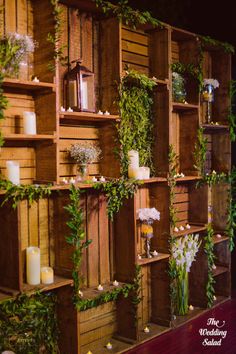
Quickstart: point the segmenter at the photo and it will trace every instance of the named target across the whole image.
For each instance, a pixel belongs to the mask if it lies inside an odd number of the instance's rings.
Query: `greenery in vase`
[[[211,224],[208,224],[207,229],[207,233],[204,239],[205,243],[204,244],[204,250],[207,256],[208,266],[208,278],[206,288],[206,293],[208,301],[207,304],[208,307],[211,307],[213,303],[214,299],[215,292],[213,284],[215,283],[215,281],[213,275],[213,268],[215,256],[214,253],[214,249],[213,236],[214,232]]]
[[[139,152],[139,157],[141,166],[149,166],[152,174],[153,174],[154,170],[152,154],[153,140],[153,131],[152,108],[153,100],[151,96],[152,91],[156,84],[155,78],[150,79],[145,75],[132,70],[127,70],[125,76],[123,77],[119,86],[119,101],[118,101],[121,119],[120,123],[116,124],[120,149],[117,153],[119,156],[121,163],[121,175],[127,178],[128,168],[128,151],[135,150]]]
[[[29,353],[34,354],[43,353],[54,354],[58,353],[58,345],[57,343],[59,334],[56,313],[56,303],[57,299],[54,293],[43,293],[37,292],[36,294],[29,296],[25,294],[20,294],[17,298],[3,301],[0,304],[0,352],[7,350],[12,351],[18,354],[24,354]]]

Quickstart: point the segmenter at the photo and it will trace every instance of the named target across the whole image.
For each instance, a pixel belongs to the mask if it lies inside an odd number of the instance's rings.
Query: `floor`
[[[236,354],[236,292],[232,299],[202,315],[189,323],[162,335],[157,338],[126,352],[128,354],[200,354],[204,353],[215,354]],[[203,345],[204,340],[206,344],[208,345]]]

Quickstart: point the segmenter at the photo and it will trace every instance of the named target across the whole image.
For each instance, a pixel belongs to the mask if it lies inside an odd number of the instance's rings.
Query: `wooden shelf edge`
[[[25,283],[23,285],[23,289],[21,289],[25,292],[34,292],[37,290],[44,291],[48,291],[52,290],[65,286],[69,285],[73,285],[73,280],[61,276],[55,275],[54,278],[54,282],[51,284],[40,284],[36,286],[29,285]]]
[[[29,134],[7,134],[9,135],[4,135],[4,140],[9,141],[39,141],[44,140],[42,141],[49,140],[53,140],[55,139],[55,135],[49,134],[51,135],[43,134],[37,134],[33,135]]]
[[[213,277],[215,277],[222,274],[229,272],[229,268],[225,266],[221,266],[216,264],[216,269],[213,269]]]
[[[91,299],[95,298],[104,293],[109,292],[115,289],[120,289],[126,284],[120,281],[118,286],[114,286],[111,281],[110,283],[100,284],[103,286],[103,290],[98,290],[97,287],[83,288],[81,290],[83,293],[83,298],[87,299]]]
[[[137,260],[137,264],[141,266],[144,265],[156,262],[163,260],[165,260],[169,259],[170,255],[171,254],[158,253],[158,256],[153,256],[153,257],[149,259],[150,258],[145,258],[139,259]]]
[[[221,133],[227,133],[229,130],[229,126],[225,125],[218,124],[220,125],[212,124],[202,124],[201,126],[203,129],[204,133],[214,134]]]
[[[201,232],[206,231],[207,228],[206,225],[198,225],[189,223],[189,225],[192,227],[189,229],[184,229],[183,231],[175,232],[173,231],[171,234],[171,236],[176,238],[177,237],[185,236],[185,235],[198,233]]]
[[[103,123],[119,121],[120,119],[121,118],[117,115],[109,115],[86,112],[61,112],[60,110],[59,115],[61,122],[68,120],[78,121],[79,123],[80,121],[87,122],[85,121],[92,122],[96,122]]]
[[[199,106],[194,104],[184,103],[173,102],[172,105],[172,111],[178,110],[179,111],[196,110],[200,109],[199,108]]]
[[[222,235],[219,239],[215,234],[213,237],[213,242],[214,244],[218,244],[229,240],[229,237],[224,235]]]
[[[3,87],[7,87],[17,89],[21,89],[33,91],[40,91],[49,90],[53,91],[56,89],[56,85],[55,83],[41,82],[28,81],[24,80],[9,78],[5,78],[3,82]]]

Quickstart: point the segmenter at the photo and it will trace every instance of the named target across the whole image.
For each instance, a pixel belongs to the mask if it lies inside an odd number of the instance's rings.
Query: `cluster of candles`
[[[54,273],[52,268],[50,267],[41,267],[40,264],[40,248],[31,246],[26,249],[26,278],[27,284],[32,285],[39,285],[40,283],[40,279],[42,284],[52,284],[54,281]]]
[[[63,178],[62,181],[63,184],[73,184],[80,181],[77,178],[77,180],[72,177],[73,178],[66,179],[68,178]],[[101,176],[102,177],[94,177],[96,176],[92,177],[91,181],[94,182],[106,182],[106,181],[105,177]]]
[[[186,228],[187,230],[191,229],[191,226],[188,224],[184,225],[186,226],[181,225],[180,227],[176,227],[174,228],[174,232],[184,231]]]
[[[129,164],[128,169],[128,177],[130,178],[134,178],[139,180],[148,179],[150,178],[150,168],[145,166],[139,167],[139,155],[138,151],[132,150],[131,149],[128,153]]]

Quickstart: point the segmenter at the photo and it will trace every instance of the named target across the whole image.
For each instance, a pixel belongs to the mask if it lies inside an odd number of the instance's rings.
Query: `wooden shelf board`
[[[55,138],[55,136],[54,135],[38,134],[33,135],[27,134],[7,134],[9,135],[4,135],[4,140],[9,141],[35,141],[54,140]]]
[[[53,83],[41,82],[36,82],[23,80],[7,78],[3,80],[3,87],[7,87],[17,89],[32,91],[36,92],[39,91],[54,91],[56,87],[57,86]]]
[[[221,266],[216,264],[216,269],[213,269],[213,277],[215,277],[219,275],[224,273],[229,272],[229,268],[224,266]]]
[[[121,118],[117,115],[103,115],[95,113],[85,112],[59,112],[61,123],[65,122],[68,120],[76,122],[86,122],[101,123],[114,122],[119,120]]]
[[[176,178],[176,183],[181,182],[186,182],[197,181],[201,179],[201,177],[197,176],[183,176],[185,177]]]
[[[175,111],[183,111],[192,110],[196,110],[198,109],[198,105],[192,104],[186,103],[188,104],[182,103],[173,102],[172,106],[172,110]]]
[[[189,310],[187,315],[180,316],[176,316],[176,319],[172,321],[172,326],[175,328],[187,323],[188,322],[194,318],[199,317],[197,316],[201,315],[204,311],[205,310],[198,307],[194,307],[194,309],[190,311],[191,310]]]
[[[167,79],[157,79],[156,82],[157,82],[157,86],[155,86],[154,89],[154,91],[156,87],[158,87],[158,85],[168,85],[169,84],[169,80]]]
[[[141,183],[146,184],[157,183],[161,182],[165,182],[168,180],[164,177],[152,177],[148,179],[141,180]]]
[[[179,237],[189,234],[201,232],[206,230],[207,229],[205,225],[197,225],[189,223],[189,225],[192,227],[189,229],[185,229],[182,231],[177,232],[173,232],[171,233],[172,237]]]
[[[215,236],[217,235],[214,235],[213,238],[213,243],[216,244],[223,242],[230,240],[229,239],[227,236],[223,235],[220,235],[223,237],[219,238]]]
[[[160,261],[160,260],[169,259],[170,255],[169,254],[159,253],[158,256],[153,257],[149,259],[150,258],[146,258],[138,259],[137,264],[142,266],[143,265],[144,265]]]
[[[87,299],[91,299],[95,298],[103,293],[111,291],[115,289],[120,288],[124,285],[125,285],[125,283],[119,282],[119,284],[118,286],[114,286],[111,281],[111,283],[101,284],[103,286],[103,290],[101,291],[99,290],[95,287],[88,288],[82,289],[81,290],[83,293],[83,298]]]
[[[225,125],[205,124],[203,124],[201,125],[204,131],[204,133],[215,134],[220,133],[224,132],[222,133],[227,133],[229,130],[229,126]]]
[[[39,289],[42,291],[47,291],[51,290],[64,286],[73,284],[73,280],[61,276],[55,275],[54,278],[54,283],[50,284],[40,284],[36,286],[34,286],[24,283],[23,286],[23,291],[28,292],[34,292],[34,291]]]

